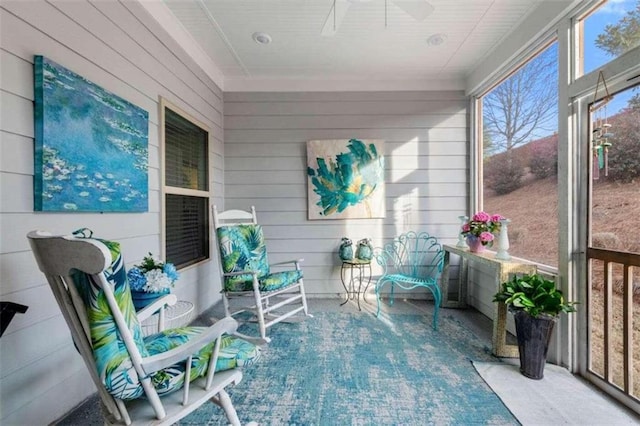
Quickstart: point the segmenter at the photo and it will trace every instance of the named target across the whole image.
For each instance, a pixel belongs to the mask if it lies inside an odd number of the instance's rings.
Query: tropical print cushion
[[[269,274],[269,268],[263,231],[261,225],[251,224],[240,224],[219,227],[216,231],[219,245],[222,267],[224,273],[247,271],[256,271],[259,279]],[[237,276],[225,277],[224,287],[226,291],[244,291],[252,289],[253,274],[242,274]]]
[[[295,283],[303,277],[303,274],[301,270],[291,270],[289,271],[285,271],[272,273],[268,275],[260,280],[260,290],[265,291],[273,291],[290,285]]]
[[[108,392],[116,398],[127,400],[140,397],[144,392],[109,307],[103,290],[93,280],[92,276],[76,270],[71,276],[85,304],[89,323],[92,345],[98,374]],[[157,354],[176,347],[201,333],[204,327],[187,327],[165,331],[144,338],[131,297],[119,243],[102,240],[98,240],[107,246],[112,256],[112,264],[103,274],[111,286],[116,300],[135,343],[142,357]],[[253,344],[231,336],[223,336],[219,358],[216,367],[216,371],[249,365],[259,359],[259,349]],[[185,361],[153,374],[152,381],[156,387],[158,394],[164,394],[181,388],[184,382]],[[205,375],[213,346],[213,342],[192,357],[192,379]]]
[[[94,357],[99,376],[107,389],[114,397],[122,399],[131,399],[139,397],[143,392],[137,375],[108,305],[104,292],[91,276],[76,270],[72,276],[77,289],[84,301],[89,323]],[[131,299],[131,295],[119,243],[103,240],[98,240],[107,246],[111,254],[112,262],[110,266],[104,273],[107,282],[111,285],[116,300],[135,343],[142,357],[149,355],[145,347],[142,331]]]
[[[216,372],[250,365],[256,362],[260,356],[259,347],[236,337],[225,335],[222,339],[218,358],[215,368]],[[202,333],[207,327],[183,327],[165,331],[145,337],[144,342],[150,355],[166,352],[183,344]],[[186,360],[156,373],[152,376],[152,381],[159,395],[165,394],[183,387],[186,368]],[[192,381],[206,374],[214,343],[210,343],[192,357],[190,379]]]

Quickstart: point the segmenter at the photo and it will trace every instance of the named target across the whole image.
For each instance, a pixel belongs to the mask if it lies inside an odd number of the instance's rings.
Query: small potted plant
[[[169,294],[179,276],[178,272],[173,264],[164,262],[154,259],[150,252],[143,260],[141,264],[135,265],[127,272],[127,276],[131,291],[133,302],[136,309],[141,309],[160,297]]]
[[[568,313],[575,312],[575,302],[566,302],[563,293],[556,288],[555,282],[544,278],[538,274],[515,276],[509,281],[502,283],[501,290],[494,295],[493,302],[505,303],[510,311],[514,314],[519,352],[521,373],[527,377],[534,379],[542,379],[551,335],[559,314],[563,312]]]
[[[471,219],[463,224],[461,230],[461,234],[466,237],[470,252],[480,252],[484,251],[485,246],[490,246],[495,238],[495,234],[500,232],[501,225],[500,220],[504,220],[504,217],[498,214],[491,215],[483,211],[475,213]]]

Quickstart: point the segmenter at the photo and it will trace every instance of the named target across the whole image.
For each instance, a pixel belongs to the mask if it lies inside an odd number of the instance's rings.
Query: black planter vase
[[[543,378],[544,368],[549,344],[553,329],[558,318],[550,316],[533,317],[526,312],[518,309],[514,314],[520,361],[520,370],[523,375],[529,378],[539,380]]]

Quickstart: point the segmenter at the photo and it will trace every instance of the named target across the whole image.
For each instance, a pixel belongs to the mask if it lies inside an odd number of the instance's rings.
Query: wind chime
[[[608,152],[612,144],[609,139],[613,137],[612,126],[608,121],[607,110],[607,104],[614,98],[609,93],[602,71],[600,71],[594,95],[594,101],[589,108],[591,115],[591,145],[593,153],[592,170],[592,176],[595,181],[600,178],[600,170],[604,170],[604,176],[608,176]],[[606,94],[602,99],[596,102],[596,101],[601,80]]]

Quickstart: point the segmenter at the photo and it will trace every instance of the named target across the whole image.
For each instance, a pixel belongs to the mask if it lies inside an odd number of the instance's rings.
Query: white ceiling
[[[421,23],[411,17],[390,0],[336,0],[350,6],[336,34],[329,37],[320,34],[333,5],[333,0],[163,0],[169,10],[223,75],[225,86],[240,87],[244,85],[250,87],[277,82],[293,86],[302,82],[324,85],[350,82],[427,83],[440,88],[462,88],[469,73],[513,31],[517,30],[531,12],[544,2],[540,0],[426,0],[434,9]],[[273,41],[267,45],[259,45],[252,38],[253,32],[266,32]],[[439,46],[428,45],[427,39],[434,34],[445,34],[446,40]],[[385,28],[385,7],[387,23]]]

